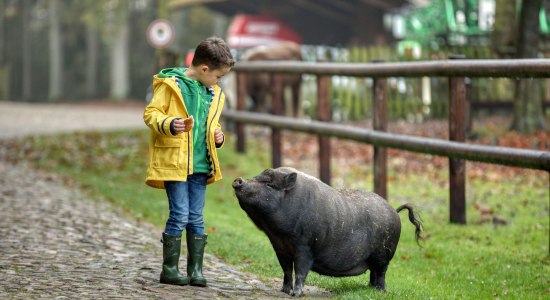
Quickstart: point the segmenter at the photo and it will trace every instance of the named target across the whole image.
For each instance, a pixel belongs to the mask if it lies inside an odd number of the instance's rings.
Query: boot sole
[[[200,282],[194,281],[190,281],[190,284],[191,286],[206,287],[207,285],[206,281],[202,282],[204,281],[198,281]]]
[[[189,285],[189,282],[187,281],[182,282],[178,281],[175,281],[163,280],[161,278],[160,283],[165,284],[175,285],[184,286]]]

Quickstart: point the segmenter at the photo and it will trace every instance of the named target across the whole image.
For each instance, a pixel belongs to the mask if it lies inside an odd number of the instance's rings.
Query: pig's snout
[[[244,182],[244,180],[240,177],[238,178],[237,178],[233,181],[232,186],[234,189],[238,189],[241,188]]]

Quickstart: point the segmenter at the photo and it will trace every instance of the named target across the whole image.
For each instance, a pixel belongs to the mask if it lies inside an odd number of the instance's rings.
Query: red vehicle
[[[276,18],[266,15],[236,15],[233,19],[228,29],[227,36],[227,41],[230,47],[234,49],[240,49],[258,46],[271,46],[286,41],[290,41],[299,44],[301,43],[301,37],[291,28]]]

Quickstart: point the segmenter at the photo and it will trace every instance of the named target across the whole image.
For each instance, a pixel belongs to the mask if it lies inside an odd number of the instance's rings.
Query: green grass
[[[418,207],[425,226],[427,238],[421,249],[414,243],[414,228],[402,213],[402,238],[387,273],[387,293],[381,293],[367,287],[368,273],[357,277],[335,278],[309,273],[306,283],[329,289],[337,298],[345,299],[548,299],[550,295],[549,220],[549,180],[547,172],[528,171],[517,177],[488,181],[473,179],[467,182],[467,226],[448,224],[448,194],[446,170],[433,173],[417,174],[392,174],[389,184],[390,203],[395,206],[409,201]],[[76,182],[93,196],[114,203],[135,218],[157,225],[160,234],[168,213],[164,191],[150,188],[143,184],[147,159],[148,130],[114,132],[109,134],[89,133],[30,138],[6,143],[2,146],[10,148],[8,158],[14,161],[29,160],[37,167],[55,171]],[[252,223],[240,208],[233,194],[231,183],[236,176],[251,177],[270,166],[268,147],[260,142],[249,141],[247,154],[236,154],[230,137],[227,145],[219,151],[224,180],[208,187],[205,214],[206,226],[210,236],[207,251],[248,272],[253,272],[265,278],[282,278],[282,273],[268,239]],[[479,224],[480,216],[473,206],[473,202],[493,208],[495,214],[508,223],[504,226],[495,226],[489,223]],[[371,189],[372,178],[366,165],[364,172],[351,172],[358,178],[346,178],[345,182]]]

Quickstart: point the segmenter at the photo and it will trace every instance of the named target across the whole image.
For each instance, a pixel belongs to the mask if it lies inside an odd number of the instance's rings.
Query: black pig
[[[370,269],[370,284],[380,290],[385,290],[385,274],[390,261],[394,255],[400,237],[401,223],[397,213],[403,209],[409,210],[409,219],[416,227],[416,238],[418,243],[422,229],[420,222],[409,205],[404,205],[395,210],[386,200],[374,193],[357,190],[336,190],[313,177],[289,167],[283,167],[275,169],[268,169],[249,181],[239,178],[235,179],[232,185],[241,207],[260,230],[264,231],[272,244],[284,273],[282,292],[295,296],[302,295],[304,282],[309,271],[312,270],[322,275],[335,276],[350,276],[359,275]],[[295,278],[294,288],[292,284],[292,273],[294,267]]]

